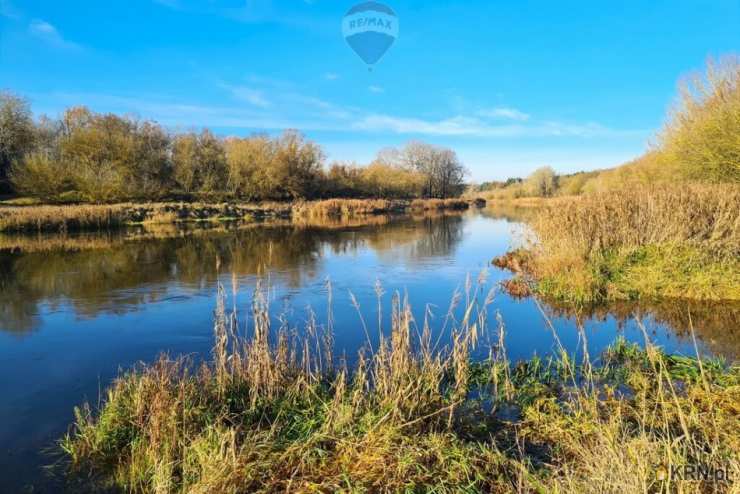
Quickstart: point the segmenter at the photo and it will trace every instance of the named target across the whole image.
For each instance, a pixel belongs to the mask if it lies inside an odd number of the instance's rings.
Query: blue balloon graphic
[[[375,65],[388,50],[398,37],[398,19],[395,13],[391,8],[377,2],[370,1],[359,4],[349,10],[342,20],[342,32],[347,42],[366,64],[370,66]]]

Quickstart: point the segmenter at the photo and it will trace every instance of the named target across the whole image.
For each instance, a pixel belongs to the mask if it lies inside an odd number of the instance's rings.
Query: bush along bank
[[[706,300],[740,300],[740,184],[675,184],[638,187],[610,192],[586,195],[542,209],[531,223],[533,236],[526,248],[515,250],[494,261],[497,266],[510,269],[541,295],[564,301],[593,304],[613,300],[675,298]]]

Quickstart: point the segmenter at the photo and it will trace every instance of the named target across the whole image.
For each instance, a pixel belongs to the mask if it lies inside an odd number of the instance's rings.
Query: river
[[[564,347],[578,356],[585,340],[593,359],[619,335],[638,343],[645,340],[637,321],[642,321],[651,339],[671,353],[696,354],[689,327],[694,327],[699,353],[733,360],[740,352],[740,307],[736,304],[699,304],[675,301],[649,306],[625,304],[578,314],[529,299],[515,299],[495,287],[510,275],[489,265],[491,260],[517,242],[523,227],[517,216],[485,208],[461,213],[419,217],[371,218],[370,224],[278,224],[137,228],[113,232],[71,236],[0,237],[0,431],[0,492],[58,492],[63,486],[42,468],[56,460],[49,452],[73,420],[73,407],[87,400],[97,404],[100,391],[121,371],[140,361],[150,362],[163,352],[208,358],[211,346],[212,318],[219,282],[230,294],[236,286],[236,299],[227,302],[246,312],[257,283],[268,291],[275,318],[281,313],[299,329],[312,312],[325,319],[330,284],[336,353],[353,357],[366,339],[352,295],[372,333],[377,337],[377,299],[379,286],[386,317],[395,292],[409,297],[418,322],[429,307],[432,327],[439,331],[455,292],[465,293],[466,279],[484,279],[484,289],[496,291],[488,311],[499,314],[505,326],[507,353],[514,360],[552,353],[556,345],[549,319]]]

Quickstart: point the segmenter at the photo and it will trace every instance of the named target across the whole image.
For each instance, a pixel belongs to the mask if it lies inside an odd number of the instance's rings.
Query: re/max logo
[[[394,28],[391,20],[372,17],[368,17],[349,21],[349,30],[367,28],[375,27],[373,28],[382,28],[386,29],[390,31]]]

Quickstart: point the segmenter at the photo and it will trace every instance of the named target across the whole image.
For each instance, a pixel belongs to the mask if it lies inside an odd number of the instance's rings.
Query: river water
[[[433,314],[431,325],[439,332],[455,292],[464,294],[468,276],[474,284],[483,277],[485,290],[496,290],[489,310],[492,316],[499,313],[505,326],[507,352],[512,361],[555,351],[555,340],[548,319],[565,348],[578,356],[585,339],[592,360],[619,335],[638,343],[645,340],[637,321],[642,321],[651,339],[668,351],[694,356],[695,348],[689,328],[694,327],[698,352],[734,360],[740,353],[740,306],[673,302],[644,307],[624,303],[594,312],[574,313],[528,299],[518,300],[495,288],[510,275],[489,265],[492,258],[507,251],[523,229],[518,216],[486,208],[460,214],[394,218],[372,218],[369,224],[276,224],[178,228],[171,226],[74,236],[0,237],[0,492],[58,492],[64,487],[42,467],[54,463],[54,444],[73,420],[73,407],[87,400],[96,404],[101,390],[121,371],[140,361],[150,362],[163,352],[208,358],[212,340],[212,317],[219,282],[230,294],[237,285],[235,306],[246,311],[257,283],[268,291],[274,316],[283,314],[299,329],[313,310],[319,319],[327,312],[328,280],[331,285],[336,354],[346,354],[350,361],[366,339],[352,295],[372,333],[377,337],[377,292],[380,285],[385,311],[380,319],[383,328],[393,293],[407,294],[419,322],[427,309]]]

